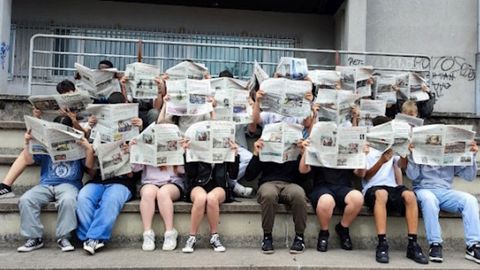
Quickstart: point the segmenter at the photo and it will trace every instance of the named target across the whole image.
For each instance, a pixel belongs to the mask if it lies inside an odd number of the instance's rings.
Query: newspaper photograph
[[[473,152],[470,151],[470,143],[475,139],[475,132],[462,127],[451,125],[428,125],[424,126],[413,128],[412,142],[414,146],[412,150],[412,156],[416,164],[420,164],[436,166],[467,166],[471,165],[475,162]]]
[[[310,138],[310,144],[306,150],[306,164],[314,166],[333,168],[350,169],[365,168],[366,164],[366,155],[363,150],[366,143],[367,127],[339,127],[333,122],[318,122],[313,126]]]
[[[198,63],[191,61],[184,61],[166,70],[165,74],[166,72],[167,76],[168,74],[169,80],[180,80],[191,79],[200,80],[204,79],[207,74],[208,76],[208,68],[204,64]]]
[[[307,60],[304,58],[281,57],[276,69],[276,74],[283,77],[294,80],[303,80],[308,74],[308,69]]]
[[[356,94],[360,95],[361,97],[366,96],[371,96],[371,85],[367,83],[371,77],[373,73],[373,66],[337,66],[335,70],[340,72],[340,80],[342,89],[352,91]]]
[[[391,149],[398,155],[402,157],[406,157],[409,153],[409,149],[408,149],[411,139],[411,126],[406,122],[395,120],[393,120],[386,123],[376,126],[370,128],[367,134],[367,141],[369,144],[369,146],[381,152],[385,152],[386,150]]]
[[[170,97],[166,104],[166,110],[167,114],[180,116],[191,115],[201,115],[209,113],[213,110],[212,102],[209,101],[209,97],[213,95],[211,88],[210,81],[208,80],[202,80],[185,79],[181,80],[166,80],[167,92]]]
[[[122,104],[91,104],[87,107],[87,111],[96,117],[97,122],[91,131],[90,139],[94,139],[99,133],[101,142],[112,142],[121,140],[128,141],[139,135],[139,128],[132,125],[132,119],[138,117],[138,103],[126,103]]]
[[[420,74],[412,72],[409,77],[408,85],[409,91],[409,98],[418,102],[419,101],[424,101],[429,99],[429,94],[422,90],[422,84],[427,82],[424,78],[422,78]]]
[[[141,164],[155,166],[155,167],[163,166],[184,165],[184,156],[183,158],[184,151],[181,145],[182,138],[178,126],[173,124],[158,124],[152,123],[135,139],[136,143],[132,144],[130,148],[130,162],[134,164]]]
[[[339,86],[340,82],[340,72],[335,70],[311,70],[308,75],[312,80],[312,81],[318,89],[336,89],[338,83]]]
[[[387,104],[396,104],[397,102],[397,94],[393,87],[396,83],[396,78],[394,75],[390,74],[383,74],[375,77],[375,99],[380,100],[385,100]]]
[[[263,70],[259,63],[255,60],[254,63],[253,72],[251,77],[247,84],[248,91],[249,90],[253,90],[257,89],[257,85],[259,87],[263,82],[269,78],[270,78],[268,74]]]
[[[400,121],[408,123],[412,128],[414,127],[423,126],[424,120],[424,119],[418,117],[414,117],[406,114],[398,113],[397,115],[396,113],[395,119],[396,121]]]
[[[129,152],[124,140],[120,140],[118,141],[98,144],[94,143],[95,152],[98,158],[98,162],[101,174],[102,180],[110,179],[116,176],[120,176],[132,172],[130,162],[130,156]]]
[[[158,95],[158,88],[157,84],[154,79],[160,76],[160,69],[156,66],[138,62],[134,62],[136,63],[127,64],[125,74],[129,78],[126,85],[128,93],[132,93],[132,97],[136,99],[156,99]]]
[[[85,110],[88,104],[93,103],[88,93],[84,91],[74,91],[76,92],[66,94],[42,95],[29,96],[28,101],[37,109],[42,111],[42,113],[50,114],[54,114],[58,115],[60,109],[67,109],[73,112],[77,113]]]
[[[29,151],[32,155],[36,154],[49,155],[54,163],[64,161],[71,161],[86,158],[85,149],[76,142],[84,137],[83,132],[59,123],[50,122],[30,116],[26,116],[24,117],[27,130],[31,130],[31,135],[33,138],[29,145]]]
[[[186,162],[203,162],[213,164],[227,162],[235,162],[235,154],[231,147],[230,142],[235,142],[235,125],[233,122],[223,121],[203,121],[194,124],[189,127],[185,133],[185,138],[190,141],[190,146],[186,152]]]
[[[318,119],[320,121],[332,121],[339,125],[343,123],[351,120],[351,110],[356,100],[360,98],[360,97],[352,92],[353,91],[340,90],[320,89],[314,102],[315,104],[319,104]]]
[[[75,63],[75,67],[80,78],[79,80],[76,80],[76,88],[88,92],[93,98],[107,97],[114,92],[121,92],[120,82],[115,78],[115,74],[119,71],[114,68],[98,70],[88,68],[78,63]]]
[[[311,108],[310,101],[305,98],[305,95],[312,91],[312,82],[301,80],[299,81],[282,78],[274,78],[265,80],[260,87],[265,93],[264,97],[261,100],[260,106],[263,111],[272,112],[287,116],[299,117],[304,118],[309,116],[311,112]]]
[[[267,124],[263,129],[261,137],[263,141],[263,147],[258,155],[261,162],[270,162],[281,163],[296,160],[300,154],[300,149],[297,145],[303,137],[302,130],[303,132],[303,127],[297,124],[279,123]]]
[[[373,125],[372,123],[372,119],[378,116],[385,116],[386,110],[386,101],[384,100],[379,100],[361,99],[360,102],[360,118],[359,125],[361,126],[365,126],[369,127]]]

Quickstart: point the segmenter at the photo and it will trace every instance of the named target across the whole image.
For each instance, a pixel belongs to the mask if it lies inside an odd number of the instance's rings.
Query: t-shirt
[[[349,169],[341,169],[329,168],[323,167],[311,166],[311,170],[310,174],[314,182],[314,186],[319,186],[327,184],[330,185],[334,185],[345,186],[350,187],[352,182],[355,177],[353,170]]]
[[[33,155],[34,162],[41,166],[40,177],[40,184],[46,186],[53,186],[65,183],[68,183],[73,185],[79,189],[82,187],[82,181],[84,170],[84,165],[85,159],[83,159],[72,161],[53,163],[49,155]]]
[[[363,189],[362,192],[365,193],[370,187],[377,186],[385,186],[396,187],[397,185],[395,178],[394,169],[393,165],[399,161],[400,157],[395,154],[389,161],[383,164],[374,176],[370,179],[368,181],[364,179],[362,182]],[[367,162],[367,170],[373,167],[380,158],[383,153],[375,149],[370,148],[370,152],[367,156],[366,164]]]
[[[240,146],[246,149],[248,149],[248,145],[246,137],[247,127],[247,125],[243,124],[239,125],[236,125],[235,138],[236,143]]]

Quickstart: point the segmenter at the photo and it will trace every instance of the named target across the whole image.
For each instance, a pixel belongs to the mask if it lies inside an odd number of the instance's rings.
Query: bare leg
[[[210,226],[210,230],[211,234],[217,233],[217,229],[219,222],[220,218],[219,205],[225,201],[226,195],[224,189],[222,188],[217,187],[207,194],[207,218]]]
[[[159,189],[156,194],[157,201],[160,214],[163,220],[165,228],[165,231],[169,231],[173,229],[173,219],[174,213],[173,202],[180,198],[180,191],[178,187],[172,184],[166,184]]]
[[[406,211],[406,221],[409,235],[410,234],[417,234],[418,222],[418,207],[416,198],[415,194],[411,191],[405,191],[402,193],[402,197],[405,203]]]
[[[378,234],[386,234],[386,229],[387,213],[386,206],[388,199],[388,193],[386,190],[380,189],[375,191],[375,196],[374,215],[377,233]]]
[[[192,204],[191,216],[191,220],[190,235],[196,235],[198,231],[198,228],[204,216],[205,212],[207,198],[207,194],[203,188],[201,187],[195,187],[191,192],[191,198],[193,205]]]
[[[3,184],[10,186],[14,185],[13,184],[22,172],[24,171],[28,164],[25,160],[24,156],[23,151],[29,151],[25,148],[16,159],[10,168],[5,177],[3,181]]]
[[[316,209],[317,218],[319,222],[321,230],[328,230],[330,221],[335,207],[335,201],[333,197],[329,194],[324,194],[319,198]]]
[[[141,193],[140,209],[144,231],[150,230],[152,228],[152,224],[153,218],[155,211],[155,200],[157,193],[159,189],[157,186],[149,184],[142,186],[140,193]]]
[[[341,222],[342,227],[349,227],[353,221],[357,216],[361,210],[362,209],[363,201],[363,197],[362,193],[356,190],[352,190],[346,195],[345,200],[345,204],[346,204]]]

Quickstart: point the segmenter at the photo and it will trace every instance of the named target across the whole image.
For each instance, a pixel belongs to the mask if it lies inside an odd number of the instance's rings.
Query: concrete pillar
[[[357,51],[361,52],[366,50],[367,22],[367,0],[348,0],[345,6],[344,21],[344,40],[342,43],[342,49],[350,51]],[[362,55],[344,55],[341,60],[342,64],[351,65],[363,65],[365,62],[365,57]]]
[[[0,93],[7,93],[8,66],[8,62],[10,55],[10,38],[11,18],[11,14],[12,0],[0,0]]]

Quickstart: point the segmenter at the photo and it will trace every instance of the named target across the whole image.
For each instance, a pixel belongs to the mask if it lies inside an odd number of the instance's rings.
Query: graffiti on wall
[[[6,42],[2,42],[0,45],[0,64],[3,70],[5,69],[5,65],[7,58],[9,50],[9,46]]]

